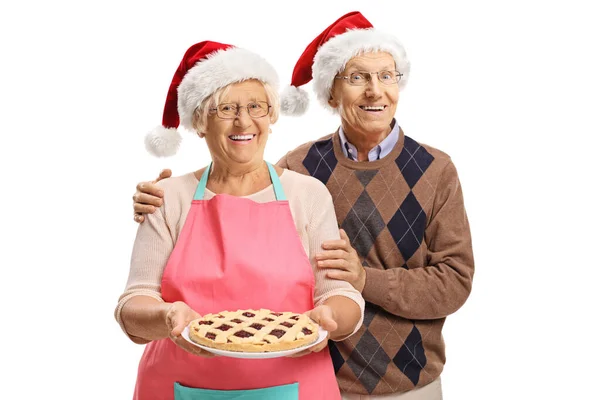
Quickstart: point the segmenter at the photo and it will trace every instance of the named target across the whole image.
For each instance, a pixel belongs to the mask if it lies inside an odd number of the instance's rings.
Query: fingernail
[[[165,195],[164,194],[164,193],[161,189],[159,192],[158,190],[158,195],[161,196]]]

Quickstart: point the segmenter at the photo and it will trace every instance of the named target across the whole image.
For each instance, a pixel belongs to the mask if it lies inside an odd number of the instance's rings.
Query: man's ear
[[[339,89],[337,80],[334,79],[333,83],[332,81],[332,85],[329,90],[329,97],[328,102],[329,106],[335,109],[336,109],[340,106],[339,101],[337,101],[337,98],[336,93]]]
[[[335,109],[338,108],[339,104],[338,103],[334,98],[332,94],[330,94],[330,99],[329,97],[328,103],[331,107]]]

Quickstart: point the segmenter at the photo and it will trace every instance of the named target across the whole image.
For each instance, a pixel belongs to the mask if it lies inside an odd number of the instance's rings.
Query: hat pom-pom
[[[166,128],[162,126],[158,126],[148,133],[145,138],[145,143],[147,151],[151,154],[157,157],[166,157],[173,156],[178,151],[182,138],[176,128]]]
[[[298,116],[304,114],[308,108],[309,102],[309,98],[308,93],[304,90],[295,86],[287,86],[283,91],[280,96],[281,108],[281,112],[286,115]]]

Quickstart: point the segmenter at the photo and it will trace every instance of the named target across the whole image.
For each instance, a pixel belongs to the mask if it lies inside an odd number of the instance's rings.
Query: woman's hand
[[[214,355],[190,343],[181,336],[181,334],[185,328],[193,320],[201,317],[200,315],[183,302],[178,301],[171,304],[166,314],[165,320],[169,333],[170,339],[180,348],[187,352],[198,356],[209,357],[213,357]]]
[[[143,222],[145,218],[143,214],[151,214],[155,212],[156,208],[162,205],[162,199],[164,194],[161,188],[156,183],[161,180],[170,177],[172,173],[170,169],[166,169],[161,171],[157,179],[153,181],[141,182],[137,184],[135,193],[133,196],[134,220],[139,223]]]
[[[315,352],[319,352],[327,346],[331,332],[335,331],[339,325],[334,321],[333,312],[330,306],[325,305],[321,305],[305,313],[310,318],[318,324],[322,328],[328,332],[327,338],[321,342],[301,352],[293,354],[289,357],[299,357]]]

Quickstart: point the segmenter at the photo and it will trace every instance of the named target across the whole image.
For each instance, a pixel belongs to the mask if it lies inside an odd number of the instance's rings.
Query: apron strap
[[[208,178],[212,165],[212,161],[211,161],[205,170],[198,184],[194,195],[193,200],[203,200],[206,187]]]
[[[277,202],[278,201],[285,201],[286,199],[279,177],[273,166],[269,163],[267,161],[267,164],[269,171],[275,194]]]
[[[274,190],[277,201],[285,201],[286,199],[280,180],[274,168],[270,163],[266,162],[269,170],[270,177]],[[197,186],[196,191],[194,195],[193,200],[203,200],[207,183],[208,178],[212,165],[212,160],[205,170]]]

